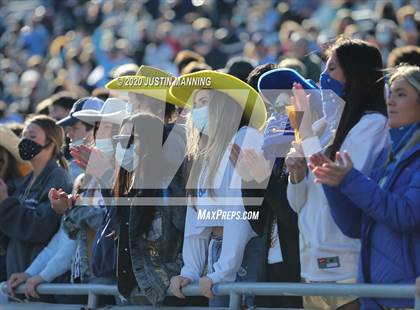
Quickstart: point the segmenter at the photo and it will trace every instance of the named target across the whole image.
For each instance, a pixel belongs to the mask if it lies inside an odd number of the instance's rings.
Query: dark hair
[[[182,50],[176,55],[175,59],[175,63],[177,67],[179,72],[181,72],[183,68],[187,66],[190,62],[195,61],[201,63],[205,63],[204,59],[201,55],[196,52],[189,50]]]
[[[162,184],[163,178],[165,171],[163,158],[159,148],[161,148],[163,143],[164,137],[163,131],[164,125],[162,120],[158,117],[151,114],[142,113],[138,113],[124,119],[123,124],[128,123],[132,123],[133,125],[131,141],[136,136],[140,138],[141,160],[135,172],[140,179],[144,181],[147,180],[147,183],[141,192],[154,195],[161,190],[147,188],[149,183],[154,188],[158,185]],[[114,188],[114,194],[118,197],[135,194],[138,190],[131,191],[129,187],[132,181],[133,173],[129,173],[124,169],[120,168]],[[139,226],[139,234],[141,237],[143,233],[147,234],[151,226],[154,216],[155,208],[151,206],[140,207]],[[150,133],[162,132],[162,140],[156,139],[155,135]]]
[[[167,102],[166,101],[165,108],[165,119],[172,119],[176,113],[177,111],[177,107],[174,105]]]
[[[259,78],[264,74],[264,73],[277,68],[277,65],[272,63],[268,63],[257,66],[253,69],[249,74],[246,80],[246,82],[258,92],[258,88],[257,87]]]
[[[248,77],[250,73],[254,70],[255,66],[251,60],[245,57],[234,57],[230,59],[229,60],[225,66],[226,72],[226,73],[230,74],[236,77],[245,82],[246,82]]]
[[[411,45],[407,45],[409,46],[397,47],[399,48],[394,48],[389,55],[387,61],[387,66],[390,68],[397,66],[403,63],[418,66],[420,66],[420,48],[419,46]]]
[[[76,95],[74,93],[65,91],[62,91],[57,93],[50,97],[51,101],[51,105],[55,106],[59,106],[67,110],[71,110],[73,106],[73,105],[78,99]]]
[[[109,98],[110,94],[110,91],[108,89],[104,88],[96,88],[91,92],[92,97],[96,97],[104,101],[105,101]]]
[[[180,72],[181,75],[197,72],[207,70],[212,70],[212,68],[207,64],[203,62],[191,61],[185,66],[184,66]]]
[[[384,86],[382,58],[378,49],[372,45],[364,41],[356,39],[339,39],[336,43],[331,46],[327,52],[330,56],[335,53],[346,80],[345,87],[345,94],[344,99],[346,103],[344,109],[336,134],[334,141],[327,151],[327,155],[333,159],[336,153],[340,148],[349,131],[357,124],[365,113],[369,111],[374,111],[386,115],[386,105],[384,95]]]
[[[85,127],[86,131],[89,131],[95,128],[95,126],[93,125],[80,120],[79,120],[84,127]]]

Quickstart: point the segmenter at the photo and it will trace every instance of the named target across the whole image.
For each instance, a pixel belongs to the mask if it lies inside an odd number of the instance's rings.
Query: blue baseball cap
[[[257,87],[259,91],[267,89],[292,89],[294,82],[300,83],[304,89],[313,90],[317,90],[319,89],[316,84],[312,81],[306,79],[295,70],[288,68],[278,68],[266,72],[259,78]]]
[[[321,93],[319,88],[314,81],[306,79],[295,70],[288,68],[278,68],[266,72],[259,78],[257,86],[258,90],[269,103],[274,104],[278,94],[268,90],[292,90],[293,83],[298,83],[302,85],[303,89],[311,91],[311,102],[319,113],[322,113],[322,106]]]
[[[57,125],[65,127],[67,126],[71,126],[75,124],[80,120],[72,115],[74,114],[74,113],[85,110],[93,110],[100,111],[104,103],[105,102],[96,97],[85,97],[78,100],[74,103],[72,108],[69,113],[69,115],[61,120],[56,122]]]

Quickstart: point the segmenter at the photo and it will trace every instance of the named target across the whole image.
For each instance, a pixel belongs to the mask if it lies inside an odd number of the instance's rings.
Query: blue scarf
[[[410,124],[397,128],[390,128],[389,132],[390,134],[391,139],[392,151],[395,155],[397,151],[396,149],[399,144],[399,143],[404,137],[413,125],[414,124]]]
[[[417,124],[412,124],[404,126],[394,130],[394,137],[392,137],[392,132],[391,135],[392,142],[391,146],[391,150],[385,172],[384,177],[388,177],[394,170],[402,156],[401,155],[397,161],[395,157],[400,151],[404,148],[413,136],[420,128],[420,123],[415,123]]]

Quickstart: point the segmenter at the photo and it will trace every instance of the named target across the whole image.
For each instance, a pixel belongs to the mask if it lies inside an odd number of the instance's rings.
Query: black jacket
[[[282,275],[278,275],[279,282],[300,282],[300,265],[299,242],[299,235],[297,219],[297,215],[290,207],[287,198],[287,192],[288,176],[285,172],[282,159],[277,159],[275,164],[266,189],[265,190],[255,189],[250,189],[242,190],[244,197],[264,197],[262,205],[257,207],[253,206],[245,206],[246,210],[260,210],[260,215],[258,220],[250,221],[251,226],[258,235],[262,236],[265,243],[263,254],[265,255],[261,259],[260,281],[265,281],[267,276],[266,274],[267,258],[270,242],[271,228],[274,217],[276,217],[280,244],[282,252],[283,260],[282,264],[286,267],[287,272]],[[249,184],[245,188],[251,188]]]

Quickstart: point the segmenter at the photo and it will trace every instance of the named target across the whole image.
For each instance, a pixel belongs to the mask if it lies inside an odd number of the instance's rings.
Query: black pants
[[[0,282],[7,281],[6,264],[6,256],[4,255],[0,255]]]
[[[303,308],[302,297],[298,296],[256,296],[256,303],[258,307],[275,308]],[[280,263],[270,264],[267,265],[267,275],[266,282],[296,282],[295,276],[293,272],[290,272],[290,266],[284,263]]]

